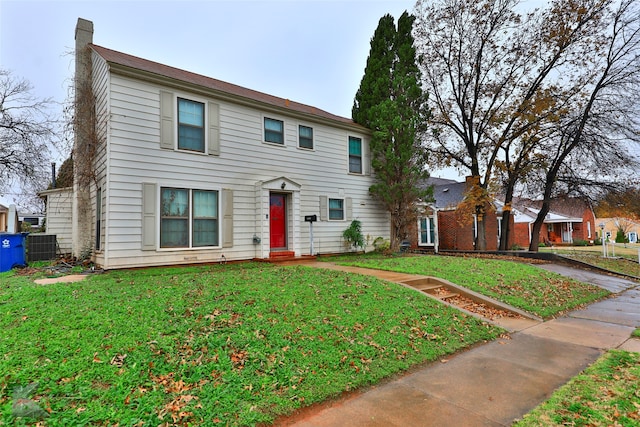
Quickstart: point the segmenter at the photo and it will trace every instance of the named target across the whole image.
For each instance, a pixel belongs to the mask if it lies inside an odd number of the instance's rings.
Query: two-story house
[[[93,44],[93,23],[79,18],[76,30],[76,122],[74,150],[75,176],[72,210],[73,252],[77,257],[90,252],[96,264],[108,269],[142,266],[210,262],[311,254],[311,233],[314,253],[333,253],[346,251],[341,234],[353,218],[361,220],[365,236],[389,238],[389,216],[367,192],[374,179],[370,170],[369,148],[370,132],[351,120],[305,105],[109,49]],[[317,222],[305,222],[314,214]],[[87,100],[96,104],[87,108]]]

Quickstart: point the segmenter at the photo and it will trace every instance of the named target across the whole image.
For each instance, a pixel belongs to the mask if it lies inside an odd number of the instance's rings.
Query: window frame
[[[269,144],[280,146],[285,146],[285,121],[281,119],[277,119],[272,117],[267,116],[263,116],[262,126],[263,128],[263,142]],[[281,134],[282,140],[281,142],[277,141],[272,141],[267,139],[267,133],[268,131],[273,133],[277,132],[267,128],[267,121],[275,122],[279,122],[281,125]]]
[[[306,150],[315,150],[314,131],[313,127],[302,124],[298,124],[298,148]],[[310,139],[305,136],[304,138],[301,134],[302,127],[310,130],[311,132],[310,143],[310,147],[304,146],[302,144],[302,140],[308,140]]]
[[[208,131],[207,133],[208,125],[208,103],[204,100],[191,97],[188,97],[177,94],[175,98],[176,117],[175,122],[175,149],[179,151],[200,154],[207,154],[208,150]],[[183,148],[180,145],[180,130],[181,126],[186,126],[191,128],[195,128],[198,126],[191,125],[186,123],[182,124],[180,120],[180,102],[181,100],[196,104],[200,104],[202,107],[202,127],[200,128],[202,132],[202,143],[203,145],[202,150]]]
[[[348,137],[348,170],[350,174],[362,175],[364,174],[363,153],[363,138],[350,135]],[[357,140],[360,144],[360,154],[358,155],[351,153],[351,144],[352,140],[355,141]],[[352,159],[359,159],[359,171],[352,170]]]
[[[475,246],[475,241],[477,240],[478,236],[478,218],[477,214],[473,214],[473,234],[474,244]]]
[[[216,249],[222,247],[222,216],[221,218],[222,209],[221,205],[222,201],[222,192],[220,188],[192,188],[180,187],[170,183],[158,184],[158,200],[156,205],[159,209],[157,217],[157,250],[163,251]],[[162,233],[162,220],[169,217],[163,215],[163,210],[162,206],[163,198],[163,190],[171,189],[187,191],[187,216],[186,214],[187,227],[186,231],[187,242],[187,246],[163,246]],[[216,219],[216,227],[217,245],[206,245],[198,246],[194,244],[195,223],[197,219]],[[216,208],[215,217],[206,217],[196,218],[194,208],[195,204],[194,197],[194,192],[210,192],[216,194]]]
[[[429,215],[425,216],[420,216],[418,219],[418,246],[435,246],[436,234],[436,223],[434,215]],[[428,239],[427,243],[422,240],[422,235],[426,231]],[[427,229],[423,231],[422,224],[422,220],[426,219]]]
[[[102,212],[103,208],[102,203],[102,187],[98,187],[96,190],[96,203],[95,207],[96,211],[95,222],[95,236],[94,249],[100,252],[102,241],[101,243],[102,219]]]
[[[343,197],[327,197],[327,221],[346,221],[346,199]],[[341,207],[339,210],[334,208],[333,210],[331,207],[331,201],[341,201]],[[331,212],[339,211],[343,214],[341,218],[332,218]]]

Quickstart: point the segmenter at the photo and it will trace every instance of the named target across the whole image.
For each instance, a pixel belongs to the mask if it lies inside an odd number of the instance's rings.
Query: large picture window
[[[181,98],[178,98],[178,149],[200,152],[204,153],[205,149],[205,111],[204,104],[202,103]]]
[[[352,173],[362,174],[362,140],[359,138],[349,136],[349,172]]]
[[[280,120],[273,119],[264,117],[264,138],[265,142],[268,142],[280,144],[284,145],[284,122]]]
[[[435,224],[434,217],[423,217],[419,219],[419,239],[420,237],[419,245],[435,245]]]
[[[219,246],[219,226],[218,191],[195,190],[163,187],[161,191],[161,213],[160,236],[160,248],[187,248],[192,247]]]

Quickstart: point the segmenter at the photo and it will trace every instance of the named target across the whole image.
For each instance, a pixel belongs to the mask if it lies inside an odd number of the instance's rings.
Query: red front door
[[[270,249],[287,249],[286,236],[286,196],[283,194],[270,194]]]

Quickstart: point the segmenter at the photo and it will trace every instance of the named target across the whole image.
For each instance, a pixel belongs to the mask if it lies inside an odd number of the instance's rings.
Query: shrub
[[[589,244],[589,242],[585,240],[577,239],[578,240],[574,240],[573,245],[576,246],[588,246]]]
[[[378,237],[373,241],[373,245],[375,249],[375,252],[379,253],[383,253],[386,254],[390,252],[390,241],[386,240],[382,237]]]
[[[623,230],[618,229],[616,235],[615,242],[618,243],[628,243],[628,240]]]
[[[361,226],[361,222],[357,219],[352,221],[350,225],[343,233],[343,237],[345,241],[345,245],[349,248],[353,247],[357,250],[359,248],[364,248],[365,239],[362,233]]]

